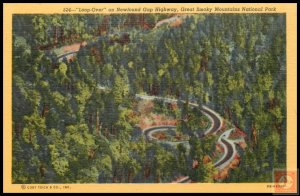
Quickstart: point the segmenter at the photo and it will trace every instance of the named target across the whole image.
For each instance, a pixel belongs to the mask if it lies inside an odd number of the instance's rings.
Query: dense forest
[[[174,176],[189,175],[193,182],[272,182],[273,168],[286,168],[286,19],[284,14],[205,14],[177,16],[169,14],[128,14],[126,15],[14,15],[13,20],[13,134],[13,183],[160,183],[173,181]],[[182,120],[177,125],[178,130],[189,138],[189,149],[184,145],[171,146],[157,142],[148,142],[144,137],[138,123],[141,113],[136,109],[140,103],[135,97],[136,93],[180,99],[185,101],[172,110],[168,104],[155,103],[155,111],[183,120],[188,115],[203,118],[203,114],[189,107],[189,100],[209,107],[216,111],[233,126],[246,133],[247,148],[240,150],[241,160],[237,167],[229,171],[228,177],[220,181],[213,177],[217,170],[210,164],[204,164],[203,159],[215,149],[216,138],[212,136],[199,139],[193,133],[197,128],[196,122]],[[83,41],[87,42],[71,59],[65,58],[59,59],[56,50],[61,47]],[[198,167],[191,167],[195,159],[198,163]],[[178,17],[170,23],[166,21]]]

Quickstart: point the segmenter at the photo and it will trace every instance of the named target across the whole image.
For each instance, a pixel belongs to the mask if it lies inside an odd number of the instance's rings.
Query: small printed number
[[[71,12],[71,8],[64,8],[63,11],[66,12]]]

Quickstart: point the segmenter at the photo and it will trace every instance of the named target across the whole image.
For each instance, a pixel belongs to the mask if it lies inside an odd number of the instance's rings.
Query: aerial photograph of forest
[[[224,183],[273,182],[273,169],[286,169],[286,31],[286,14],[158,14],[13,14],[12,68],[12,184],[83,183]]]

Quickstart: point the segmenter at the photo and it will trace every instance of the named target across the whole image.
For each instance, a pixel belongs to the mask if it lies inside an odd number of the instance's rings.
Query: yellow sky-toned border
[[[198,7],[204,8],[205,7],[212,8],[213,12],[204,12],[190,11],[189,13],[280,13],[286,13],[287,57],[287,119],[287,171],[297,171],[297,20],[297,4],[203,4],[181,4],[177,3],[171,4],[78,4],[52,4],[46,3],[22,4],[20,3],[16,4],[3,4],[3,36],[4,42],[3,49],[4,53],[3,72],[3,107],[4,105],[3,117],[3,192],[99,192],[268,192],[274,192],[274,188],[267,187],[275,183],[205,183],[173,184],[169,183],[163,184],[45,184],[12,184],[12,14],[88,14],[85,12],[80,12],[75,8],[107,8],[102,12],[87,13],[90,14],[108,14],[110,8],[114,8],[118,7],[123,8],[151,8],[160,7],[181,9],[183,7],[189,8]],[[214,11],[214,7],[227,8],[236,8],[249,7],[256,8],[275,7],[277,11],[262,11],[252,12],[246,11],[222,12]],[[76,11],[69,13],[64,12],[63,8],[70,8]],[[150,13],[142,10],[139,12],[126,12],[129,13]],[[160,12],[150,12],[154,14]],[[120,14],[120,12],[114,12]]]

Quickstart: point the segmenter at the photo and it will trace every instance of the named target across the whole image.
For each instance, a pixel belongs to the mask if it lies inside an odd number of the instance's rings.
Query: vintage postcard
[[[235,192],[298,193],[297,148],[297,126],[296,75],[297,51],[296,4],[47,4],[4,4],[4,127],[3,131],[4,175],[4,192],[96,192]]]

